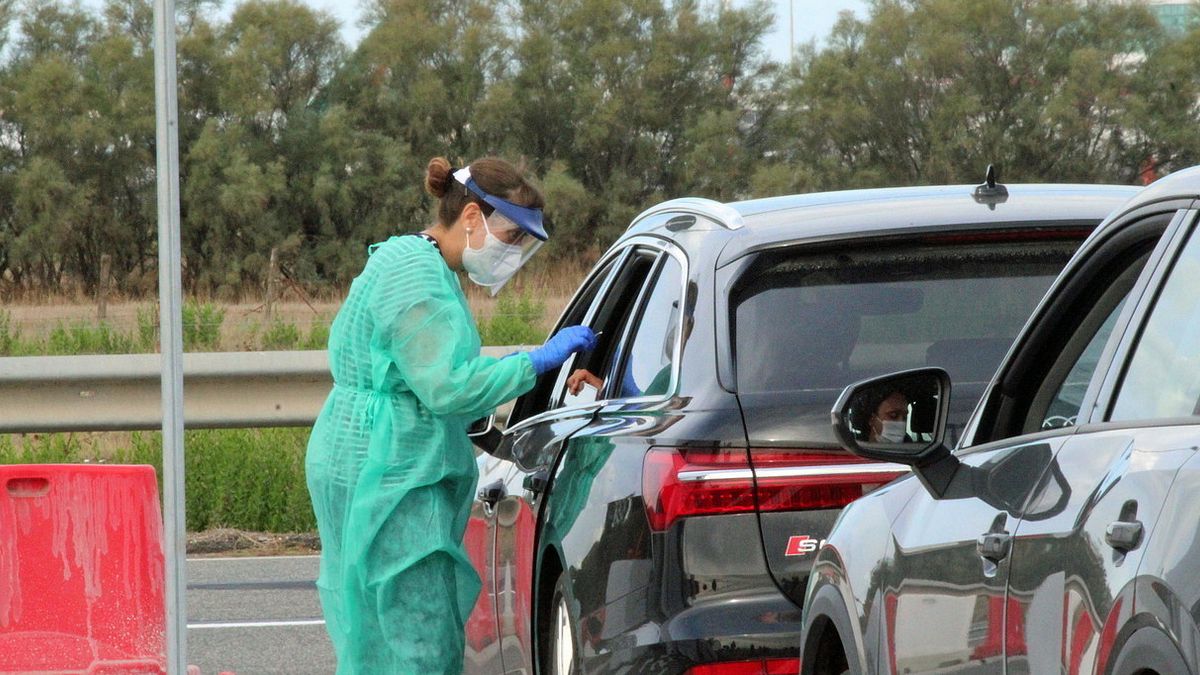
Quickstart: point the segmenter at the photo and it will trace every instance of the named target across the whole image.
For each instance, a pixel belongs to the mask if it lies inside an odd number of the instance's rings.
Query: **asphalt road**
[[[319,557],[313,556],[253,558],[191,558],[187,563],[188,662],[199,666],[203,675],[216,675],[225,672],[247,675],[282,673],[298,675],[328,675],[334,672],[335,660],[322,618],[315,585]]]

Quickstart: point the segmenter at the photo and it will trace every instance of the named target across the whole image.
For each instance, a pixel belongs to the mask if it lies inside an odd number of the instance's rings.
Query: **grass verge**
[[[309,430],[304,428],[187,431],[185,437],[185,487],[188,531],[197,532],[218,528],[229,528],[254,532],[285,533],[312,532],[316,527],[304,478],[304,454]],[[161,433],[133,433],[127,434],[35,434],[0,437],[0,464],[108,462],[119,464],[148,464],[154,466],[162,490]]]

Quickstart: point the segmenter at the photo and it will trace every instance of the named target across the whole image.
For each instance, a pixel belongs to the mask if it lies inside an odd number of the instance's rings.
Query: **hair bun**
[[[445,195],[453,179],[451,175],[451,163],[444,157],[435,157],[430,160],[427,166],[425,181],[426,191],[434,197],[440,199]]]

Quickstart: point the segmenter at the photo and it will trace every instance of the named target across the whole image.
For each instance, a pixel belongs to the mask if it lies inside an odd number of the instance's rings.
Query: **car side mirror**
[[[831,412],[831,419],[836,437],[847,450],[860,457],[912,466],[922,482],[936,498],[944,496],[959,464],[945,443],[951,384],[946,370],[938,368],[921,368],[870,379],[848,386],[839,397]]]
[[[467,435],[475,446],[489,454],[495,455],[503,437],[502,433],[495,425],[495,414],[476,420],[470,424],[467,430]]]
[[[470,424],[467,431],[468,437],[473,439],[485,436],[495,427],[495,414],[483,418],[479,418]]]

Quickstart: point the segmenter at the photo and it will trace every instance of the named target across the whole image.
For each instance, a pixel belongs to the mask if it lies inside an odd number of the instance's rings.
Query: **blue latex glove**
[[[549,339],[543,346],[528,352],[531,361],[536,372],[540,375],[559,367],[575,352],[594,350],[597,344],[597,338],[591,328],[584,326],[571,326],[563,329]]]

